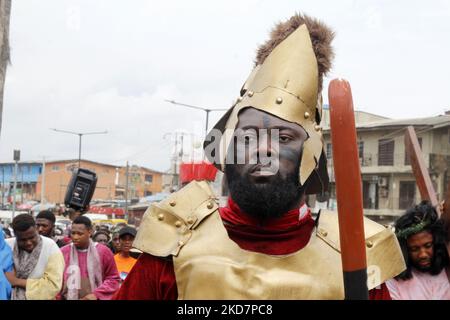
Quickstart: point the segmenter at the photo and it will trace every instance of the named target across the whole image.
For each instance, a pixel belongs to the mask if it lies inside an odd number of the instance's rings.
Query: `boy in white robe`
[[[61,251],[53,240],[39,235],[36,228],[36,224],[32,216],[28,214],[22,214],[17,216],[13,219],[12,226],[16,237],[5,240],[13,251],[14,271],[6,274],[7,277],[13,288],[12,296],[12,300],[51,300],[55,298],[62,286],[62,280],[64,268],[64,260]]]

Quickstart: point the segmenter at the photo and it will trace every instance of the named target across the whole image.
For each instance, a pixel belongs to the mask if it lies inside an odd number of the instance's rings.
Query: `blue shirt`
[[[5,272],[11,272],[13,269],[13,260],[12,251],[10,247],[6,243],[4,239],[4,235],[2,230],[0,230],[0,288],[0,300],[10,300],[11,294],[11,286],[4,273]]]

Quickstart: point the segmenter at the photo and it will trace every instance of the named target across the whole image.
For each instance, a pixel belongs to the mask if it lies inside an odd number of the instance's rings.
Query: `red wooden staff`
[[[352,97],[350,84],[346,80],[336,79],[330,82],[329,89],[330,121],[332,142],[338,212],[341,254],[345,294],[345,299],[350,300],[361,299],[368,299],[367,274],[367,267],[363,215],[362,185],[361,180],[360,166],[356,136],[354,113]]]

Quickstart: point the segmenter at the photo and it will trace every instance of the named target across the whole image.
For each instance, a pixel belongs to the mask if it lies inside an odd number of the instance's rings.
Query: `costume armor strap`
[[[145,213],[137,235],[133,244],[137,249],[155,256],[164,257],[171,255],[176,256],[180,250],[189,240],[192,235],[192,231],[208,216],[218,209],[218,204],[214,194],[207,182],[201,182],[193,181],[182,189],[160,202],[152,204]]]

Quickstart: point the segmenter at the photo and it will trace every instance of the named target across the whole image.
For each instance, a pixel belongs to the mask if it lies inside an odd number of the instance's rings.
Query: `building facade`
[[[134,199],[149,196],[163,191],[163,173],[143,167],[134,165],[128,167],[128,199]],[[115,194],[116,199],[125,199],[125,191],[127,187],[126,183],[127,171],[127,167],[120,167],[117,172]]]
[[[372,216],[375,220],[392,221],[410,207],[421,201],[420,193],[417,187],[410,163],[410,159],[405,149],[404,138],[407,126],[413,126],[422,149],[422,154],[439,200],[444,199],[450,179],[450,114],[433,117],[398,120],[390,119],[362,112],[355,112],[358,145],[361,169],[363,193],[363,203],[365,215]],[[324,145],[327,156],[330,185],[328,205],[332,210],[337,208],[336,202],[331,138],[330,134],[328,110],[325,109],[323,123]]]
[[[46,202],[55,203],[63,203],[68,184],[72,175],[74,169],[78,168],[78,160],[62,160],[58,161],[46,161],[44,171],[41,166],[41,173],[36,180],[36,186],[35,199],[40,201],[41,189],[44,186],[44,196]],[[80,167],[95,172],[97,176],[97,184],[92,200],[121,200],[125,199],[126,181],[126,167],[118,166],[86,160],[81,160]],[[162,174],[157,171],[137,166],[130,166],[128,174],[128,199],[140,198],[162,190]]]
[[[36,193],[37,191],[37,182],[42,170],[42,163],[36,162],[19,162],[17,166],[17,171],[14,175],[15,162],[10,162],[6,163],[0,163],[0,180],[1,186],[0,190],[1,194],[1,205],[12,201],[11,197],[13,192],[14,177],[15,174],[16,185],[16,202],[23,202],[36,199],[40,195]]]
[[[39,195],[41,192],[41,188],[44,187],[44,196],[46,202],[55,203],[63,203],[67,188],[74,169],[78,168],[78,160],[62,160],[60,161],[50,161],[45,163],[45,168],[42,175],[38,178],[37,189]],[[96,173],[98,179],[93,199],[114,199],[115,185],[114,181],[116,170],[115,166],[85,160],[81,160],[80,167]]]

